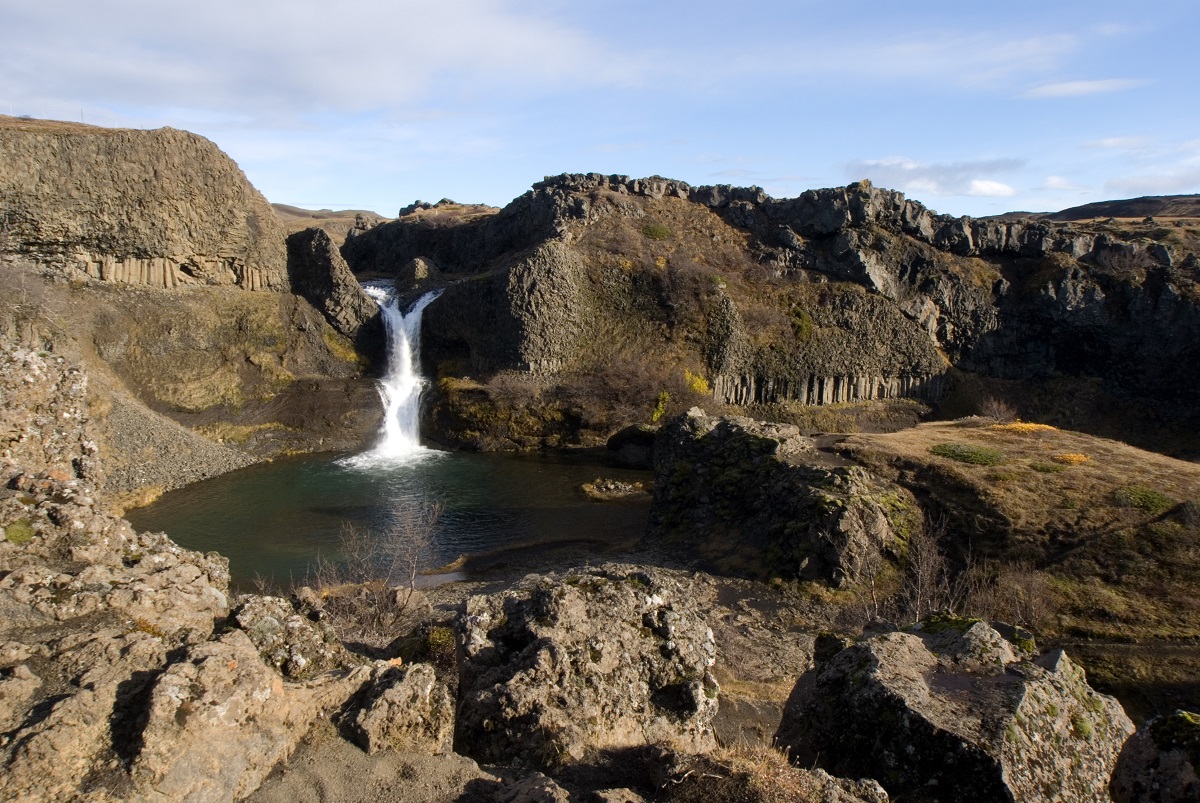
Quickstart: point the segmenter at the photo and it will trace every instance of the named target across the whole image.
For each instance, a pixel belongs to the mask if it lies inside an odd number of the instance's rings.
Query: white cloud
[[[984,197],[1010,197],[1016,194],[1016,190],[1012,187],[1004,183],[992,180],[982,179],[971,179],[964,194],[969,196]]]
[[[879,160],[856,161],[847,165],[847,175],[854,179],[869,177],[876,185],[900,189],[913,197],[942,196],[1009,197],[1017,194],[1014,188],[991,177],[997,174],[1011,172],[1022,167],[1024,162],[1014,159],[996,159],[949,163],[923,163],[904,157],[893,157]]]
[[[1074,97],[1122,91],[1146,85],[1149,81],[1142,79],[1102,79],[1100,80],[1072,81],[1045,84],[1031,89],[1024,93],[1024,97],[1035,98],[1053,98]]]
[[[1122,196],[1130,196],[1188,194],[1200,192],[1200,168],[1187,170],[1127,176],[1112,179],[1105,183],[1106,189]]]
[[[1109,137],[1088,141],[1083,144],[1083,148],[1106,149],[1124,149],[1129,150],[1136,149],[1140,149],[1150,144],[1151,138],[1140,136],[1129,136],[1121,137]]]
[[[152,8],[139,0],[79,4],[50,0],[19,6],[7,2],[5,25],[0,30],[0,96],[17,102],[43,98],[73,99],[126,108],[178,106],[292,119],[311,111],[380,109],[445,95],[486,98],[491,87],[502,85],[530,91],[549,87],[630,85],[640,81],[640,62],[583,32],[538,13],[537,2],[524,6],[496,0],[448,0],[441,2],[362,0],[345,12],[315,0],[214,0],[201,4],[170,4]]]
[[[1046,177],[1042,185],[1036,189],[1042,191],[1086,191],[1091,189],[1085,186],[1080,185],[1063,176],[1051,175]]]

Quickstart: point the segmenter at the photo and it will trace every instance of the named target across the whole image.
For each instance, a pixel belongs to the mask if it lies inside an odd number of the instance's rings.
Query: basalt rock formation
[[[287,284],[282,228],[271,205],[253,188],[237,165],[208,140],[188,132],[171,129],[139,131],[0,117],[0,253],[15,253],[53,267],[68,276],[80,275],[108,282],[166,288],[195,284],[234,284],[247,289],[284,289]]]
[[[113,130],[67,123],[0,117],[0,263],[7,277],[0,292],[0,327],[32,348],[66,356],[91,374],[96,446],[108,470],[99,490],[129,502],[288,451],[357,448],[376,427],[379,411],[376,394],[364,375],[385,347],[376,304],[366,297],[323,232],[298,236],[290,258],[277,215],[227,156],[211,142],[187,132]]]
[[[1178,422],[1195,406],[1200,308],[1197,291],[1200,242],[1191,228],[1053,222],[1045,219],[977,220],[939,215],[900,194],[861,183],[774,200],[757,188],[695,187],[676,181],[587,174],[549,177],[502,210],[426,219],[411,213],[350,238],[342,250],[354,272],[367,276],[417,259],[435,261],[445,278],[469,278],[430,308],[424,324],[429,371],[485,383],[498,372],[523,372],[547,399],[547,389],[563,389],[552,406],[579,419],[581,432],[609,424],[568,391],[611,364],[643,379],[638,405],[647,419],[660,392],[669,391],[676,412],[705,397],[733,405],[787,403],[811,405],[903,398],[937,401],[951,391],[953,368],[991,378],[1037,383],[1059,375],[1099,379],[1118,394],[1146,400]],[[438,405],[465,410],[480,401],[444,387]],[[500,393],[488,415],[467,416],[476,428],[489,416],[511,422]],[[703,378],[691,400],[680,376]]]
[[[884,554],[901,554],[906,537],[924,523],[913,496],[898,485],[883,481],[857,466],[834,466],[822,460],[811,438],[804,437],[795,426],[756,421],[743,417],[710,417],[696,408],[664,425],[655,443],[654,505],[651,514],[652,537],[686,550],[727,570],[824,580],[838,586],[857,581],[867,566],[878,565]]]

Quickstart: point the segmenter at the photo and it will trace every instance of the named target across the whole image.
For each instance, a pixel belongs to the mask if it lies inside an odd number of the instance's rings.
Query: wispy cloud
[[[1152,141],[1149,137],[1139,136],[1116,136],[1087,141],[1083,144],[1083,148],[1098,149],[1121,149],[1126,150],[1141,149],[1149,145]]]
[[[1051,175],[1046,177],[1041,186],[1033,188],[1038,191],[1045,191],[1056,192],[1060,191],[1075,192],[1080,192],[1087,191],[1091,188],[1079,184],[1065,177],[1056,175]]]
[[[878,185],[896,188],[918,196],[947,196],[1010,197],[1017,193],[1013,187],[994,178],[998,174],[1008,173],[1020,169],[1025,163],[1017,159],[995,159],[948,163],[925,163],[901,157],[877,160],[856,161],[847,164],[847,175],[854,179],[868,177]]]
[[[1054,98],[1075,97],[1124,91],[1147,85],[1149,81],[1145,79],[1101,79],[1093,80],[1070,81],[1046,84],[1031,89],[1025,92],[1024,96],[1030,98]]]
[[[1123,196],[1135,196],[1169,194],[1188,194],[1200,192],[1200,167],[1176,172],[1152,173],[1114,178],[1106,182],[1105,186],[1108,191]]]

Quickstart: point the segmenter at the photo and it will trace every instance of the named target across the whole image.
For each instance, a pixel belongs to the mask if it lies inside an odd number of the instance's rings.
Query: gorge
[[[0,255],[4,268],[0,427],[0,744],[5,798],[254,800],[351,799],[370,793],[402,800],[622,800],[771,799],[763,775],[831,800],[1124,800],[1194,798],[1196,724],[1200,679],[1198,398],[1200,229],[1192,219],[955,220],[865,181],[776,200],[759,190],[594,174],[548,177],[502,210],[447,201],[409,206],[393,221],[356,220],[342,237],[318,227],[286,234],[267,203],[216,145],[182,131],[132,132],[0,117]],[[299,581],[310,558],[278,537],[310,526],[315,549],[332,547],[343,524],[386,534],[406,499],[443,504],[433,564],[469,558],[422,592],[368,582],[252,592],[251,559]],[[176,544],[145,502],[160,494],[176,515],[226,539]],[[589,501],[578,485],[650,484],[653,502]],[[383,629],[345,624],[365,598]],[[379,304],[364,287],[378,279],[397,288]],[[377,380],[388,408],[381,434]]]

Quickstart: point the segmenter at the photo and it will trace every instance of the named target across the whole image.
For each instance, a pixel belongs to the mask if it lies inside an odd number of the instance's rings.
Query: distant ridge
[[[1193,195],[1151,196],[1122,200],[1101,201],[1070,208],[1044,216],[1048,219],[1058,221],[1086,220],[1096,218],[1142,218],[1150,216],[1177,217],[1200,217],[1200,194]]]

